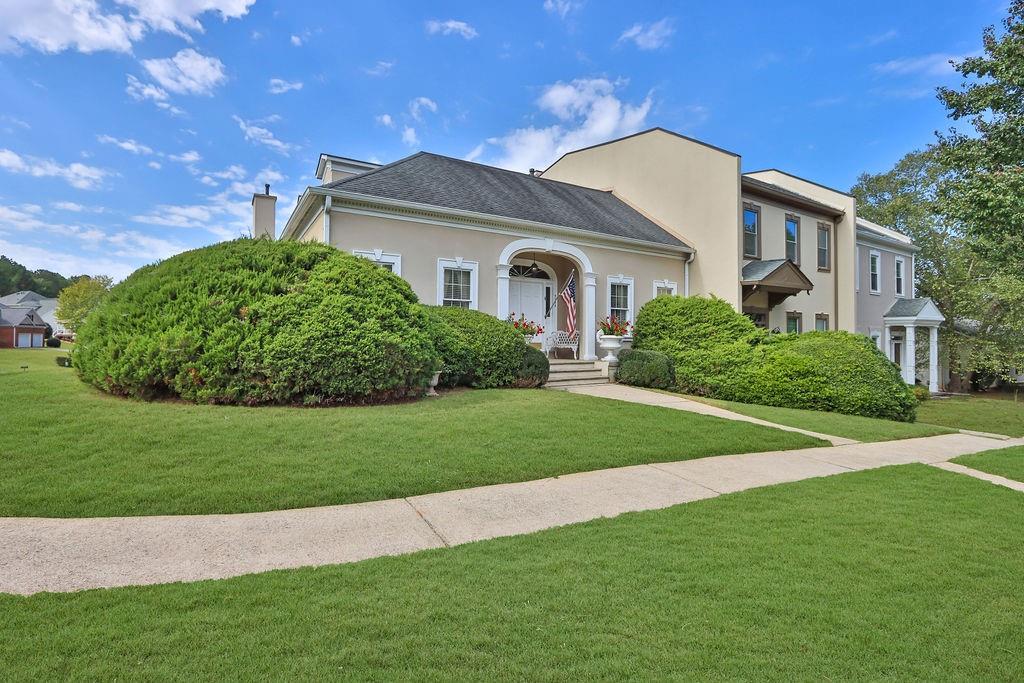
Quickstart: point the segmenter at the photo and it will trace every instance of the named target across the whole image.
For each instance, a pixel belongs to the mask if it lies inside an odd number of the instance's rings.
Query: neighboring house
[[[26,290],[0,297],[0,305],[28,307],[33,308],[43,320],[51,329],[51,333],[55,336],[70,334],[61,322],[57,320],[55,313],[58,299],[45,297],[33,291]]]
[[[34,307],[16,306],[9,306],[0,304],[0,348],[20,348],[43,347],[46,325]]]
[[[543,172],[520,173],[424,152],[384,165],[321,154],[315,174],[322,184],[305,189],[279,238],[323,242],[372,260],[406,278],[423,302],[477,309],[503,318],[514,312],[541,323],[547,331],[566,329],[565,303],[558,296],[571,275],[576,283],[576,311],[582,359],[595,359],[597,321],[611,314],[631,322],[645,302],[661,294],[718,295],[763,327],[793,332],[838,329],[911,340],[917,327],[937,324],[930,300],[913,300],[913,245],[901,234],[858,220],[853,196],[774,169],[743,174],[740,155],[658,128],[565,154]],[[886,264],[868,257],[877,246],[879,253],[903,255],[901,296],[858,292],[857,283],[876,279],[865,269],[875,262],[876,276]],[[275,237],[275,198],[268,191],[253,196],[254,235]],[[913,356],[883,341],[876,342],[894,359],[906,365]],[[877,287],[895,287],[896,275],[885,273]],[[904,377],[913,382],[914,371],[905,368]]]

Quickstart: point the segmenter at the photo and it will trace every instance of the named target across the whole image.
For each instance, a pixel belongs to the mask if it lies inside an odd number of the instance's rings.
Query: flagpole
[[[569,279],[568,277],[565,285],[563,288],[553,300],[547,309],[544,316],[545,319],[549,317],[551,311],[557,303],[557,302],[568,287],[568,283],[571,282],[575,273],[575,268],[570,273]]]

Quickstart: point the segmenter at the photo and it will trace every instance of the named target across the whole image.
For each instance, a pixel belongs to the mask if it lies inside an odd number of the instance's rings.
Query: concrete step
[[[570,387],[590,385],[597,385],[608,384],[608,377],[601,377],[592,379],[573,379],[569,380],[549,379],[545,386],[554,389],[561,389]]]
[[[595,368],[590,370],[580,370],[580,371],[549,373],[549,381],[560,380],[560,381],[594,379],[602,379],[607,381],[607,377],[600,371]]]

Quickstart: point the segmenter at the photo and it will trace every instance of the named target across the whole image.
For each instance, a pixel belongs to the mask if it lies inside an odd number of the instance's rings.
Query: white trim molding
[[[466,260],[462,256],[453,258],[437,258],[437,305],[443,305],[444,297],[444,273],[446,269],[466,270],[470,272],[470,309],[479,310],[479,262]]]
[[[628,286],[628,306],[626,319],[631,325],[634,321],[635,311],[634,300],[635,302],[635,291],[634,278],[630,276],[626,276],[622,274],[610,275],[606,278],[607,282],[606,293],[606,315],[611,317],[611,290],[613,284],[624,284]]]
[[[352,249],[353,255],[365,258],[379,264],[387,264],[391,265],[391,271],[396,275],[401,276],[401,264],[402,262],[401,255],[396,253],[387,253],[380,249],[364,250]]]
[[[671,295],[677,295],[678,291],[678,286],[676,282],[665,280],[653,280],[652,298],[656,298],[658,295],[658,288],[670,289]]]
[[[499,264],[511,264],[511,260],[515,255],[524,251],[555,253],[570,257],[575,260],[584,272],[593,272],[593,267],[588,256],[576,246],[548,238],[523,238],[509,243],[502,251],[499,257]]]

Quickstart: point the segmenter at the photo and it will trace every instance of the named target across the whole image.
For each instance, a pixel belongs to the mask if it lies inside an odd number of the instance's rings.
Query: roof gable
[[[934,301],[929,297],[912,299],[904,298],[898,298],[884,315],[885,319],[901,318],[912,319],[924,322],[943,322],[945,318]]]
[[[791,261],[787,259],[773,259],[775,260],[751,261],[744,266],[742,272],[742,283],[749,285],[758,285],[783,289],[804,290],[809,291],[813,288],[813,284],[807,276]]]
[[[324,187],[380,198],[413,202],[437,207],[492,215],[496,217],[529,221],[675,247],[687,247],[683,242],[609,192],[603,191],[420,151],[411,156],[365,173],[328,184]]]

